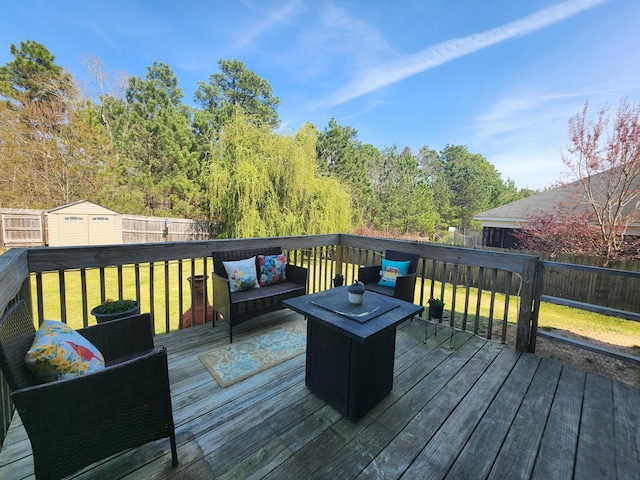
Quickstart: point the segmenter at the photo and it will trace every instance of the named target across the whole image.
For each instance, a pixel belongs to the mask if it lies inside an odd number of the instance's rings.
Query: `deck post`
[[[536,279],[537,265],[539,261],[538,257],[529,258],[524,260],[522,274],[522,288],[520,296],[520,306],[518,315],[516,345],[516,350],[521,353],[528,352],[532,352],[535,347],[535,341],[531,343],[532,334],[535,335],[531,328],[532,322],[532,307],[535,296]]]
[[[344,257],[344,251],[346,247],[345,247],[341,245],[336,245],[335,248],[335,254],[336,252],[335,261],[335,273],[342,273],[345,277],[346,279],[346,272],[343,273]]]

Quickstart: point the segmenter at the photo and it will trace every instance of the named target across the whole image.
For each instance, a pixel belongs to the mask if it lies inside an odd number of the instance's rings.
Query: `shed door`
[[[60,226],[60,245],[72,246],[87,245],[89,239],[88,235],[87,216],[64,216]]]
[[[91,216],[89,222],[89,244],[93,245],[110,244],[114,243],[113,240],[113,218],[102,216]]]

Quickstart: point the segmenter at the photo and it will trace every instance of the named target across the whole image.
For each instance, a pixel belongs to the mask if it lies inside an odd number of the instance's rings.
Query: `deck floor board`
[[[229,343],[226,323],[200,326],[156,337],[156,344],[167,346],[180,466],[171,469],[168,440],[159,440],[105,459],[70,477],[80,480],[98,478],[132,480],[153,478],[184,479],[432,478],[437,479],[536,478],[545,479],[636,478],[640,463],[640,390],[534,354],[517,354],[511,347],[482,339],[469,333],[452,331],[415,319],[398,327],[393,391],[356,423],[350,422],[304,387],[305,355],[293,358],[226,388],[221,388],[196,356]],[[30,445],[19,418],[15,415],[0,455],[0,478],[34,479]],[[256,318],[233,331],[235,343],[276,326],[304,319],[291,311],[285,310]]]

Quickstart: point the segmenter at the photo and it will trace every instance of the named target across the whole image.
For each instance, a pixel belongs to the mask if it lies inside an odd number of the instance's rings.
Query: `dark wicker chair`
[[[376,266],[360,267],[358,274],[358,279],[365,284],[365,289],[404,300],[412,303],[414,302],[415,288],[419,255],[391,250],[386,250],[384,259],[394,261],[411,261],[407,275],[397,277],[395,288],[379,285],[380,278],[381,265]]]
[[[56,479],[66,476],[113,454],[162,438],[170,438],[173,467],[178,464],[176,443],[169,384],[166,351],[163,347],[154,348],[152,326],[149,314],[133,316],[77,330],[100,350],[106,361],[106,369],[72,378],[41,384],[25,364],[24,358],[34,339],[35,331],[32,317],[25,303],[21,300],[8,309],[0,320],[0,365],[12,392],[11,396],[31,442],[36,479]]]
[[[266,287],[231,293],[227,274],[222,262],[240,260],[259,255],[273,255],[282,253],[282,249],[278,247],[267,247],[259,249],[248,249],[216,252],[212,253],[214,266],[213,283],[213,307],[216,314],[221,314],[228,322],[230,343],[232,343],[233,335],[233,327],[262,314],[284,308],[281,301],[306,294],[307,274],[306,268],[290,264],[286,264],[286,281]],[[256,268],[258,268],[256,257]]]

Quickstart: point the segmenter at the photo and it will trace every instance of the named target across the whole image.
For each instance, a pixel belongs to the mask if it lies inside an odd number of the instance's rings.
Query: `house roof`
[[[576,213],[585,213],[591,210],[591,206],[580,196],[581,188],[580,182],[576,181],[566,185],[550,189],[537,194],[479,214],[474,216],[474,220],[480,221],[483,227],[518,228],[524,223],[528,222],[530,217],[537,217],[546,215],[555,214],[565,205],[577,208]],[[636,218],[629,228],[627,233],[640,234],[640,218]],[[603,172],[591,177],[591,182],[604,182],[608,177],[607,172]],[[638,176],[632,184],[632,188],[640,189],[640,176]],[[638,211],[638,202],[632,202],[627,209]]]

